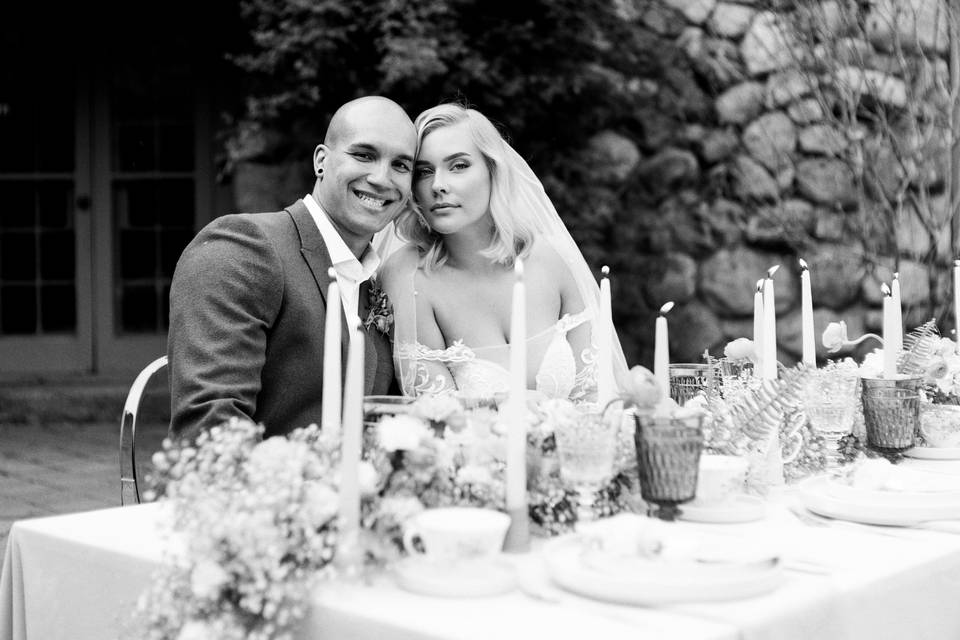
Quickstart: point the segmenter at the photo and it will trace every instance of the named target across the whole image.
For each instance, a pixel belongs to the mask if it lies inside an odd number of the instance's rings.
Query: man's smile
[[[387,205],[391,204],[393,200],[382,198],[368,192],[355,189],[354,188],[353,193],[360,201],[365,208],[375,211],[382,211]]]

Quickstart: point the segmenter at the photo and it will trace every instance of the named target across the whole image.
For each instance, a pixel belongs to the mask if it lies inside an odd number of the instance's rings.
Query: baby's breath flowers
[[[150,589],[139,599],[138,614],[145,628],[139,637],[155,640],[203,638],[227,638],[280,639],[292,637],[292,628],[306,613],[310,585],[323,576],[335,550],[338,494],[332,482],[338,437],[320,432],[315,425],[292,433],[288,438],[276,437],[261,441],[263,429],[253,423],[235,420],[201,434],[194,446],[179,446],[168,440],[154,459],[157,471],[154,493],[165,496],[165,508],[170,508],[172,534],[181,543],[172,547]]]

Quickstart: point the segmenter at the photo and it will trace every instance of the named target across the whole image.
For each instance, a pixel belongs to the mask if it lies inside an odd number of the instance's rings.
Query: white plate
[[[954,492],[934,493],[879,491],[858,489],[824,476],[817,476],[800,484],[800,496],[805,506],[813,512],[830,517],[871,524],[909,526],[930,520],[949,519],[960,519],[960,495]]]
[[[915,447],[905,451],[903,455],[914,458],[933,460],[960,460],[960,448],[952,447]]]
[[[758,562],[735,563],[712,560],[701,562],[691,559],[685,561],[673,560],[645,559],[638,555],[625,559],[621,557],[590,558],[582,539],[574,535],[547,542],[544,548],[543,555],[548,574],[552,580],[567,591],[602,601],[624,604],[648,606],[685,602],[734,600],[765,594],[781,584],[783,577],[782,563],[778,557],[770,557]]]
[[[510,591],[516,587],[515,570],[501,559],[463,561],[455,564],[443,564],[429,561],[419,557],[411,557],[398,562],[394,567],[398,583],[403,589],[416,593],[438,597],[483,597],[499,595]]]
[[[765,504],[760,498],[744,494],[738,494],[721,503],[699,503],[695,500],[680,506],[679,519],[687,521],[709,523],[739,523],[755,521],[763,519],[766,514]]]

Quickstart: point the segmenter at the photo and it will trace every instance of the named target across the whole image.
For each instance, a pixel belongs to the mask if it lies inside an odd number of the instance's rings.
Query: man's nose
[[[390,172],[390,162],[378,162],[369,174],[368,181],[372,184],[386,188],[391,187]]]

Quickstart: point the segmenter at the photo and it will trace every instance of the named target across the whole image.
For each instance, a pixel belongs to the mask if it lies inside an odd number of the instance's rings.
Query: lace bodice
[[[431,373],[431,363],[444,366],[449,372],[458,391],[470,397],[489,397],[508,391],[510,372],[500,362],[508,361],[509,344],[472,348],[457,340],[450,346],[443,350],[430,349],[418,342],[397,345],[398,354],[401,359],[414,363],[412,374],[404,379],[404,392],[413,395],[448,391],[450,385],[448,376]],[[596,393],[596,360],[594,347],[586,349],[577,355],[567,339],[567,332],[592,319],[588,310],[577,314],[563,316],[556,324],[529,338],[527,343],[534,343],[539,340],[549,340],[535,374],[535,389],[547,398],[568,398],[574,400],[587,400]]]

